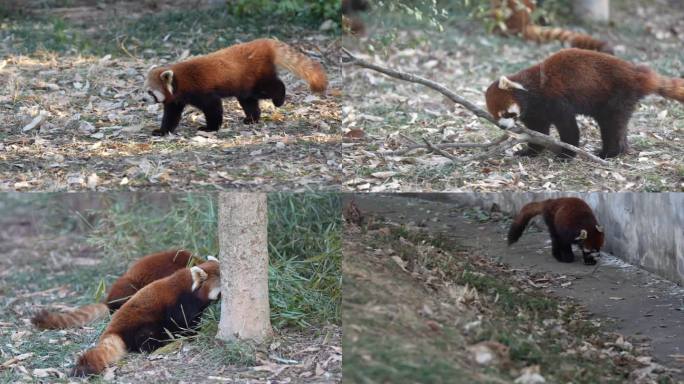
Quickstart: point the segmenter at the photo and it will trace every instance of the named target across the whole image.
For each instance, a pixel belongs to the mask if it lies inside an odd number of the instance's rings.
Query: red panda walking
[[[102,318],[121,307],[128,299],[140,289],[154,281],[168,276],[181,269],[186,268],[193,257],[190,252],[183,250],[170,250],[144,256],[133,264],[121,277],[116,280],[110,289],[104,303],[90,304],[68,312],[54,312],[43,310],[34,315],[31,321],[38,329],[60,329],[81,326]]]
[[[515,217],[508,232],[508,245],[515,243],[521,236],[530,220],[537,215],[542,215],[547,226],[552,240],[552,254],[559,262],[574,262],[574,255],[572,249],[572,244],[579,244],[583,254],[584,264],[593,265],[597,262],[595,258],[598,254],[604,242],[603,230],[599,225],[590,207],[582,199],[571,197],[545,200],[526,204]]]
[[[524,39],[533,41],[540,43],[555,40],[569,43],[571,47],[598,51],[606,53],[613,54],[613,49],[611,45],[606,42],[594,38],[589,35],[560,28],[554,28],[535,25],[532,20],[531,15],[536,8],[536,0],[531,0],[491,0],[492,10],[492,14],[495,19],[500,19],[502,14],[504,17],[505,31],[500,31],[509,34],[520,34]]]
[[[212,260],[190,268],[184,268],[167,277],[155,281],[141,289],[122,306],[115,314],[94,348],[88,350],[79,357],[71,373],[72,376],[85,376],[101,373],[109,366],[122,359],[128,351],[152,351],[169,341],[168,331],[172,334],[187,334],[197,327],[202,313],[210,304],[220,296],[220,274],[218,261]]]
[[[204,113],[206,120],[206,127],[199,130],[217,131],[222,123],[223,115],[222,98],[236,97],[246,116],[243,122],[247,124],[258,122],[260,117],[259,99],[270,99],[277,108],[285,101],[285,86],[277,75],[276,66],[283,67],[308,82],[311,90],[315,92],[324,92],[327,86],[327,76],[320,63],[310,59],[286,44],[272,39],[259,39],[250,42],[234,45],[209,54],[167,66],[152,69],[148,74],[145,86],[147,94],[146,100],[164,104],[164,112],[160,129],[153,131],[152,135],[164,135],[173,131],[179,124],[183,110],[187,104],[195,106]]]
[[[664,77],[644,66],[638,66],[606,54],[581,49],[569,48],[555,53],[539,64],[523,70],[509,77],[503,76],[489,86],[486,92],[486,103],[488,111],[503,126],[512,127],[518,117],[528,128],[549,135],[551,124],[557,128],[562,142],[579,146],[579,130],[575,116],[579,114],[593,117],[601,129],[602,148],[597,154],[602,158],[614,157],[628,151],[627,132],[628,123],[638,101],[649,94],[656,94],[684,103],[684,79]],[[528,143],[527,150],[519,151],[519,155],[536,156],[544,147]],[[573,151],[562,149],[561,157],[570,158],[576,156]]]

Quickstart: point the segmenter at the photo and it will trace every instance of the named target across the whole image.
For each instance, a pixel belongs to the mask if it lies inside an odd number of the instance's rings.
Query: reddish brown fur
[[[526,89],[500,89],[498,80],[491,84],[486,93],[487,109],[498,120],[513,102],[520,106],[520,119],[529,129],[548,134],[551,124],[555,125],[562,141],[577,146],[579,145],[579,130],[575,118],[578,113],[593,117],[600,127],[603,146],[598,155],[602,157],[613,157],[628,151],[627,124],[638,101],[647,95],[655,93],[684,102],[684,80],[663,77],[646,67],[638,66],[612,56],[592,51],[571,48],[559,51],[540,63],[507,78],[522,85]],[[541,147],[530,145],[524,155],[534,155],[541,151]],[[573,157],[575,152],[564,150],[561,155],[565,157]]]
[[[281,106],[285,99],[285,86],[277,75],[276,66],[283,67],[307,81],[312,91],[323,92],[327,86],[327,77],[321,64],[299,53],[285,43],[269,39],[259,39],[250,42],[234,45],[209,54],[167,66],[153,69],[148,74],[147,83],[149,87],[163,93],[164,114],[160,130],[155,130],[153,134],[162,135],[173,131],[179,123],[183,109],[188,104],[196,106],[204,112],[208,125],[201,130],[216,131],[221,127],[223,113],[221,98],[236,96],[246,115],[244,122],[248,124],[258,122],[260,117],[259,99],[271,99],[275,106]],[[173,72],[172,92],[166,87],[162,74],[169,70]]]
[[[365,32],[365,25],[358,15],[359,12],[368,10],[369,6],[368,2],[365,0],[342,0],[342,24],[345,31],[355,35],[363,35]]]
[[[595,39],[589,35],[560,28],[552,28],[539,26],[534,24],[531,15],[536,8],[536,1],[532,0],[507,0],[505,6],[501,0],[492,0],[492,13],[495,18],[502,13],[505,15],[510,14],[504,21],[506,27],[504,32],[500,27],[496,30],[505,34],[516,35],[520,35],[524,38],[539,43],[555,40],[569,43],[571,47],[598,51],[611,54],[613,53],[613,48],[606,42]]]
[[[155,281],[141,289],[114,314],[111,321],[101,336],[97,345],[80,356],[72,372],[73,376],[83,376],[101,373],[107,367],[121,359],[127,351],[152,351],[169,341],[167,332],[188,334],[197,326],[202,312],[216,297],[210,299],[210,292],[220,287],[220,274],[218,262],[208,261],[198,265],[207,275],[206,280],[200,282],[199,288],[192,292],[193,280],[190,268],[184,268],[167,277]]]
[[[520,238],[530,220],[537,215],[542,215],[548,228],[552,241],[552,253],[557,260],[563,262],[571,262],[575,260],[571,245],[578,242],[582,249],[585,264],[595,264],[596,260],[593,255],[599,252],[604,242],[604,235],[590,207],[582,199],[571,197],[565,197],[526,204],[515,217],[508,232],[508,245],[514,244]],[[583,240],[577,240],[582,230],[586,231],[587,237]]]
[[[115,281],[109,291],[104,303],[92,304],[81,307],[73,311],[65,312],[57,312],[44,310],[37,313],[31,320],[36,327],[43,329],[61,329],[85,325],[91,322],[104,317],[109,313],[121,307],[127,299],[140,289],[154,281],[172,274],[178,270],[187,267],[193,255],[189,252],[184,250],[170,250],[144,256],[134,263],[130,267],[122,276]]]

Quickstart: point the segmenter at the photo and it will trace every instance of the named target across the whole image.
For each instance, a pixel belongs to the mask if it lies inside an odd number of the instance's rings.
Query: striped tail
[[[606,42],[596,39],[586,34],[581,33],[559,28],[544,27],[535,25],[529,25],[524,30],[523,35],[526,39],[538,42],[539,43],[553,40],[557,40],[563,42],[567,42],[573,47],[577,48],[597,51],[607,53],[612,55],[614,53],[611,45]]]
[[[531,219],[536,216],[542,213],[545,205],[546,201],[534,202],[526,204],[515,217],[508,232],[508,246],[518,241]]]
[[[126,346],[124,341],[119,335],[113,334],[104,334],[101,338],[97,346],[88,350],[80,356],[70,374],[72,376],[78,376],[80,377],[94,375],[102,373],[106,368],[121,360],[126,355]]]
[[[83,306],[73,311],[63,312],[58,312],[43,310],[35,314],[31,321],[38,329],[63,329],[81,326],[85,325],[102,318],[106,317],[109,313],[109,309],[106,304],[100,303]]]
[[[313,92],[323,92],[327,87],[327,76],[321,64],[300,53],[285,43],[273,40],[273,47],[275,54],[275,64],[288,70],[307,82]]]
[[[679,101],[679,102],[684,103],[684,79],[676,78],[671,78],[663,76],[659,76],[659,87],[657,93],[663,97]]]

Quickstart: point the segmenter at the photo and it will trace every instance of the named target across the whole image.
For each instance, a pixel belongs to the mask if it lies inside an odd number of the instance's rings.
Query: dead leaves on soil
[[[151,65],[178,60],[180,56],[159,52],[160,57],[150,60],[104,57],[76,57],[45,54],[34,57],[10,56],[5,60],[0,79],[0,121],[4,135],[0,148],[0,190],[77,190],[199,188],[206,186],[271,189],[335,188],[341,183],[340,93],[335,91],[341,86],[335,67],[328,66],[331,88],[326,96],[312,95],[304,83],[285,71],[280,73],[289,89],[286,104],[277,110],[270,102],[262,101],[263,123],[252,126],[242,124],[242,112],[235,100],[225,100],[224,126],[218,133],[205,134],[196,130],[205,123],[202,113],[192,108],[187,109],[176,135],[163,138],[150,137],[150,132],[158,126],[161,114],[160,105],[144,105],[140,97],[144,76]],[[335,56],[334,48],[324,35],[306,37],[305,44],[328,48],[326,55]]]

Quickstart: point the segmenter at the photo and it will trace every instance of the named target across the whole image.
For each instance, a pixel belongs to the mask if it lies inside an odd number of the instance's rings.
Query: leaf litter
[[[38,51],[30,56],[16,55],[7,44],[0,44],[4,58],[0,73],[0,135],[0,190],[47,190],[51,191],[124,189],[181,190],[208,188],[239,188],[269,190],[337,189],[341,181],[340,78],[337,43],[333,36],[300,28],[298,34],[286,42],[323,61],[329,77],[330,86],[325,96],[312,95],[304,82],[281,70],[281,76],[287,87],[286,104],[277,109],[268,101],[261,101],[262,122],[249,126],[242,123],[243,113],[235,99],[224,99],[224,122],[217,134],[197,131],[204,123],[203,113],[191,107],[187,108],[180,125],[173,136],[160,138],[150,136],[151,131],[159,127],[162,110],[159,105],[148,105],[141,102],[142,88],[147,70],[154,65],[177,61],[189,56],[189,51],[170,42],[162,44],[163,49],[144,51],[144,57],[83,56],[73,52]],[[206,38],[212,31],[204,32],[200,28],[183,41],[188,47]],[[238,32],[237,39],[225,45],[260,37]],[[106,23],[94,16],[92,23]],[[101,17],[112,16],[103,11]]]
[[[425,137],[433,143],[485,143],[493,140],[501,134],[498,128],[479,120],[463,107],[456,106],[434,91],[422,86],[387,77],[377,72],[353,66],[344,66],[345,98],[343,102],[344,166],[345,179],[358,181],[344,187],[359,191],[491,191],[508,190],[541,191],[577,190],[604,191],[684,191],[683,141],[684,137],[684,105],[654,96],[642,100],[632,118],[628,133],[633,152],[612,160],[608,167],[597,167],[584,161],[559,162],[548,152],[533,159],[515,157],[510,150],[480,161],[455,164],[445,157],[421,150],[395,156],[392,151],[411,144]],[[560,48],[557,43],[539,45],[513,38],[503,38],[487,34],[482,23],[455,8],[444,33],[410,27],[411,23],[379,26],[372,21],[379,15],[368,16],[368,36],[360,39],[345,38],[344,45],[361,58],[376,64],[423,76],[438,82],[480,106],[484,106],[484,90],[497,76],[514,73],[541,60]],[[630,1],[615,8],[615,20],[621,20],[615,27],[592,26],[592,33],[616,43],[618,56],[633,62],[646,64],[663,74],[679,78],[684,71],[684,55],[672,51],[682,45],[682,8],[671,6],[671,1],[660,0],[647,4]],[[579,117],[582,149],[595,150],[600,147],[600,132],[593,119]],[[395,172],[391,178],[379,179],[371,176],[377,172]],[[451,150],[457,157],[475,153],[469,149]],[[406,21],[407,16],[394,15],[393,19]],[[629,25],[642,25],[635,30]]]

